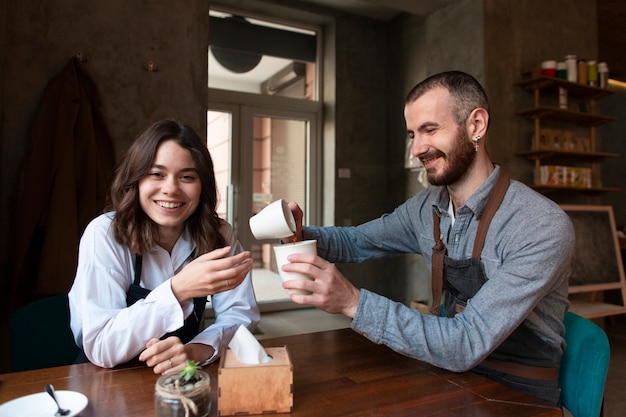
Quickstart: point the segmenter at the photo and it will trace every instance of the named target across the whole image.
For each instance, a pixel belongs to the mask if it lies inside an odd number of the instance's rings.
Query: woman
[[[141,134],[130,148],[116,171],[106,212],[93,220],[86,228],[80,242],[77,273],[69,294],[72,330],[76,341],[89,361],[103,367],[112,367],[137,357],[159,374],[182,368],[187,358],[205,364],[215,359],[222,353],[241,323],[251,330],[258,324],[259,316],[250,276],[252,261],[249,252],[243,251],[230,226],[216,214],[217,194],[212,161],[206,146],[193,130],[174,121],[165,120],[156,123]],[[208,294],[216,316],[216,322],[199,333]]]

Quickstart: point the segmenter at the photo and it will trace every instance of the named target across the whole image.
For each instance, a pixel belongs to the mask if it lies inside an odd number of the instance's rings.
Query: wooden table
[[[400,355],[385,347],[373,343],[349,329],[322,332],[262,340],[262,344],[267,347],[287,346],[293,363],[294,373],[293,412],[287,415],[316,417],[351,416],[561,416],[560,409],[545,406],[540,401],[473,373],[452,373]],[[80,416],[154,416],[153,391],[157,377],[149,368],[140,365],[113,369],[103,369],[90,364],[82,364],[0,375],[0,404],[21,396],[42,391],[45,384],[52,383],[57,390],[70,390],[82,392],[89,398],[89,404]],[[210,416],[216,416],[217,363],[204,368],[212,375],[212,391],[213,403]]]

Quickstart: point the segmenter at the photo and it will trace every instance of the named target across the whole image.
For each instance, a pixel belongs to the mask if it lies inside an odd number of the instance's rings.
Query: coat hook
[[[78,51],[75,56],[76,60],[80,63],[84,63],[88,61],[88,56],[81,51]]]
[[[158,68],[155,62],[151,60],[149,60],[146,65],[145,69],[150,72],[154,72],[158,71]]]

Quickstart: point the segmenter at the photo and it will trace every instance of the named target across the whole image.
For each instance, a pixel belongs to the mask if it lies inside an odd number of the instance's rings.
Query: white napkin
[[[272,359],[271,358],[252,334],[244,325],[240,325],[240,326],[233,337],[228,346],[233,352],[239,362],[249,364],[260,364],[268,362]]]

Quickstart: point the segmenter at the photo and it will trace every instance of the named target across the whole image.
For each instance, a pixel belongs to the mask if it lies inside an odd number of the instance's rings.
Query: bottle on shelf
[[[571,54],[564,57],[564,61],[566,65],[567,73],[567,80],[571,82],[577,82],[578,80],[577,67],[577,60],[576,55]]]
[[[588,81],[587,68],[587,61],[583,59],[579,60],[578,61],[578,78],[577,82],[580,84],[586,85]]]
[[[608,66],[606,62],[599,62],[598,65],[598,77],[599,87],[603,88],[607,88],[608,86],[609,70]]]
[[[598,79],[597,62],[594,60],[590,60],[588,61],[587,62],[587,84],[590,86],[594,87],[598,85]]]

